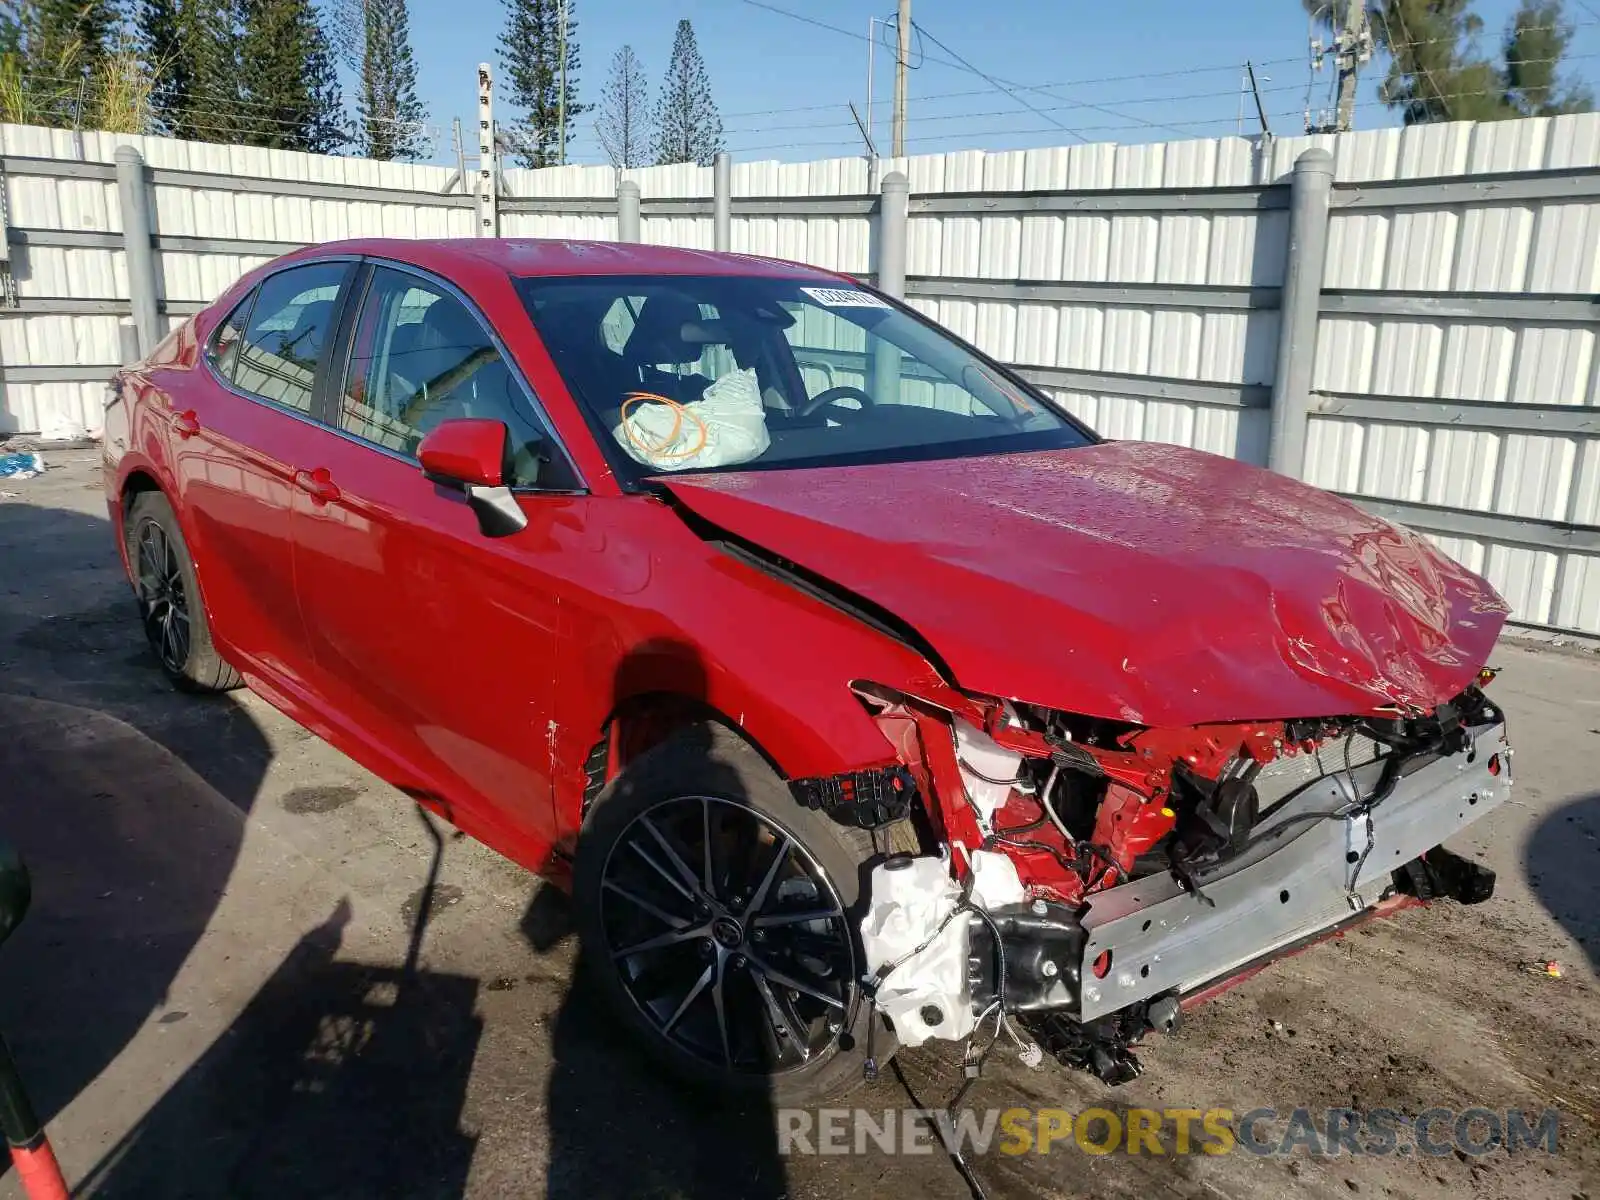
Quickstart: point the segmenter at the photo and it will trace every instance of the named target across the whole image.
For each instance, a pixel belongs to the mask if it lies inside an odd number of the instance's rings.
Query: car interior
[[[968,352],[905,315],[878,304],[834,309],[811,301],[799,288],[776,280],[659,278],[522,280],[536,327],[567,383],[599,430],[614,436],[630,395],[642,392],[683,406],[695,403],[718,380],[734,370],[754,371],[772,445],[754,461],[763,465],[1068,428],[1048,408],[1025,400]]]

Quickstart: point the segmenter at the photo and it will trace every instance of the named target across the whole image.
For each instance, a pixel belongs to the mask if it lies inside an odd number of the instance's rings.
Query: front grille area
[[[1315,752],[1286,755],[1261,768],[1253,780],[1260,807],[1265,809],[1317,779],[1374,761],[1383,754],[1383,747],[1364,734],[1354,733],[1343,737],[1328,739]]]

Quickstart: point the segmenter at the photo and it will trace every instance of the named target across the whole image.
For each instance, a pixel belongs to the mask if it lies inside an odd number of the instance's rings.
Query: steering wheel
[[[842,399],[853,399],[860,402],[860,412],[869,411],[876,407],[872,397],[859,388],[849,385],[839,385],[824,390],[801,406],[798,411],[800,416],[809,417]]]

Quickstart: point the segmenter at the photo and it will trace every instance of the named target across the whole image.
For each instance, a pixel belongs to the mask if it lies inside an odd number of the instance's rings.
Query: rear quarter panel
[[[121,531],[126,511],[130,477],[140,475],[150,478],[171,503],[187,540],[193,546],[192,532],[182,510],[171,454],[171,398],[161,385],[172,372],[192,371],[203,335],[197,327],[205,313],[178,324],[144,360],[123,366],[109,384],[102,451],[106,501],[125,571],[130,568]]]

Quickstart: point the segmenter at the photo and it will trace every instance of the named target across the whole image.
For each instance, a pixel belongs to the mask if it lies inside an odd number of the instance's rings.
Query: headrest
[[[680,365],[698,362],[704,342],[692,342],[685,339],[685,328],[702,325],[699,305],[682,294],[664,292],[646,298],[624,348],[624,357],[632,364],[665,365]]]

